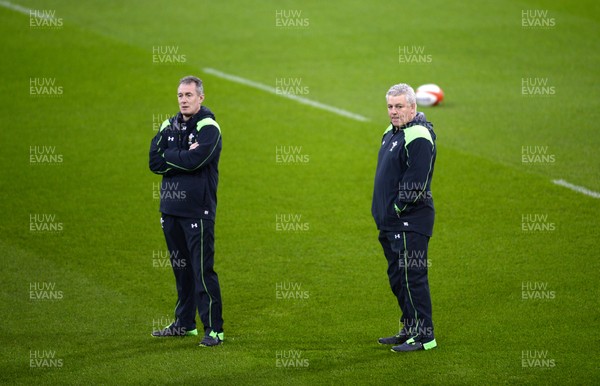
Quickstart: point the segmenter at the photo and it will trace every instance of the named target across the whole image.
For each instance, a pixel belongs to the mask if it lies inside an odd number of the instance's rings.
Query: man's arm
[[[434,158],[434,145],[431,138],[419,137],[414,139],[406,145],[406,149],[408,156],[408,168],[403,177],[399,185],[399,193],[394,205],[397,215],[409,212],[415,204],[426,199],[428,185]]]
[[[200,168],[207,164],[218,154],[217,150],[220,144],[221,138],[221,134],[219,128],[214,125],[205,125],[201,129],[197,134],[196,142],[189,150],[185,150],[174,148],[167,148],[164,152],[164,156],[167,166],[175,170],[186,171],[192,171]]]
[[[164,129],[169,126],[169,122],[167,119],[162,125],[159,131],[153,139],[152,138],[149,154],[149,168],[153,173],[163,175],[171,175],[176,173],[173,168],[168,165],[164,157],[164,153],[168,146],[167,140]]]

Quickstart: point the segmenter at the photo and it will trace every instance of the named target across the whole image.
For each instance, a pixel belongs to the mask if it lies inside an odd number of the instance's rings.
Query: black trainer
[[[395,346],[390,349],[394,352],[407,352],[423,350],[429,350],[437,347],[436,339],[423,343],[420,341],[415,340],[415,338],[410,338],[405,342],[400,345]]]
[[[198,334],[197,329],[188,330],[187,328],[183,327],[177,327],[172,324],[162,329],[164,330],[159,330],[153,331],[151,335],[155,337],[170,337],[181,336],[179,337],[186,336],[197,336]]]
[[[378,343],[384,345],[398,345],[402,344],[407,341],[408,337],[408,336],[403,333],[400,333],[394,336],[381,338],[378,339]]]
[[[206,333],[206,334],[201,341],[200,340],[199,346],[204,347],[211,347],[221,345],[224,339],[224,333],[222,332],[218,333],[214,331],[211,331]]]

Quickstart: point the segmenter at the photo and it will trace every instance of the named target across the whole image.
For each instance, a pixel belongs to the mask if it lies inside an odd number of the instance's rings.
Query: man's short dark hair
[[[180,80],[179,85],[184,84],[188,84],[195,83],[196,85],[196,91],[198,95],[203,95],[204,93],[203,88],[203,84],[202,80],[197,77],[193,76],[186,76]]]

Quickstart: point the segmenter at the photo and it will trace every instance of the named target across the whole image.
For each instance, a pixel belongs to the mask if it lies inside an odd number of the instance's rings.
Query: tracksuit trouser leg
[[[396,297],[402,313],[401,320],[404,332],[411,337],[418,336],[419,341],[428,342],[434,339],[434,332],[432,318],[432,309],[428,278],[428,262],[427,253],[429,237],[415,232],[400,232],[380,231],[379,239],[388,263],[387,272],[391,289]]]
[[[223,332],[221,293],[217,274],[214,270],[214,222],[209,220],[178,217],[163,214],[161,219],[163,230],[170,255],[175,279],[178,297],[175,313],[175,327],[184,327],[189,330],[196,328],[195,316],[197,310],[204,327],[204,331],[210,331]]]

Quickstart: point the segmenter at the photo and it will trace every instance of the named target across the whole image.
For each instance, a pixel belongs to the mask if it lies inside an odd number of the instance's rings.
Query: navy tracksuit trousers
[[[387,271],[392,292],[396,297],[402,313],[401,320],[403,327],[403,333],[411,337],[419,336],[415,339],[425,343],[434,339],[431,302],[428,279],[428,264],[427,253],[429,237],[415,232],[389,231],[380,231],[379,240],[383,248],[388,264]]]
[[[196,310],[199,314],[204,327],[205,332],[212,330],[218,332],[223,332],[222,306],[220,288],[217,274],[214,270],[214,222],[206,219],[192,219],[162,214],[161,221],[175,277],[178,298],[175,313],[175,327],[183,327],[190,331],[196,328]]]

